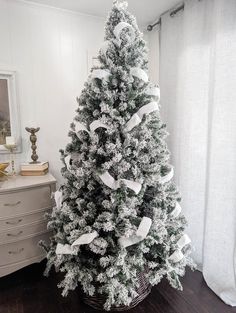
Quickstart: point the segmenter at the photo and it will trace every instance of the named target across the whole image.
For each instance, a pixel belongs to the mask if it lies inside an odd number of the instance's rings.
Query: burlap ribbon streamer
[[[62,192],[58,190],[54,193],[54,197],[57,209],[60,210],[62,206]]]
[[[76,122],[75,125],[75,130],[77,134],[80,131],[86,131],[90,136],[92,131],[93,133],[96,129],[101,127],[102,128],[108,129],[109,127],[105,124],[103,123],[99,120],[95,120],[89,125],[89,129],[83,124],[79,122]]]
[[[182,210],[182,209],[178,201],[177,201],[174,209],[170,214],[172,218],[174,218],[178,217]]]
[[[108,81],[110,76],[111,76],[111,74],[109,70],[103,69],[94,69],[91,74],[91,78],[93,79],[97,79],[96,78],[101,80],[105,79],[103,80]]]
[[[145,114],[150,114],[151,112],[158,111],[159,109],[158,103],[153,101],[145,105],[138,110],[125,125],[125,126],[124,130],[128,132],[130,131],[141,122],[144,115]]]
[[[191,240],[187,234],[185,234],[178,240],[177,244],[178,248],[168,259],[174,263],[180,262],[182,260],[184,256],[181,250],[187,245],[191,243]]]
[[[170,171],[167,175],[163,176],[162,176],[160,180],[161,184],[164,184],[168,182],[173,178],[174,174],[174,168],[172,167]]]
[[[106,185],[110,188],[116,190],[121,187],[120,186],[121,182],[123,182],[128,188],[132,190],[137,194],[139,193],[142,187],[141,183],[129,180],[123,179],[116,180],[110,175],[108,171],[104,172],[104,173],[99,175],[100,178],[103,182]]]
[[[130,74],[135,77],[139,78],[139,79],[144,81],[145,83],[148,82],[148,76],[146,72],[142,69],[137,67],[134,67],[130,69]]]
[[[89,244],[97,237],[98,237],[98,235],[97,231],[94,231],[94,232],[81,235],[78,239],[73,242],[72,245],[66,244],[64,245],[60,243],[57,244],[56,250],[56,254],[63,254],[76,255],[77,253],[76,249],[74,248],[77,246]]]
[[[127,237],[124,236],[119,239],[118,241],[121,247],[125,248],[127,247],[138,243],[146,238],[149,232],[150,228],[152,224],[152,220],[151,219],[147,217],[143,217],[137,230],[136,233],[131,236]]]

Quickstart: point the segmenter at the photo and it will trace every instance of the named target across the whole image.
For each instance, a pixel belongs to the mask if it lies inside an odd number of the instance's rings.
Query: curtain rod
[[[184,4],[181,4],[181,5],[174,9],[170,12],[170,16],[172,17],[180,11],[184,10]],[[160,25],[161,25],[161,16],[158,21],[153,24],[149,24],[147,27],[148,32],[149,31],[152,31],[155,26]],[[162,15],[165,14],[164,12]]]

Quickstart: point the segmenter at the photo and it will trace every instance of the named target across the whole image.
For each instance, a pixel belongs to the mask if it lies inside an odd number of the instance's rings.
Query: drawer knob
[[[19,224],[22,220],[23,219],[19,219],[16,221],[7,221],[6,224],[11,225],[15,225]]]
[[[22,202],[20,201],[18,201],[14,203],[5,203],[4,206],[13,207],[18,205]]]
[[[12,255],[19,254],[24,251],[24,248],[20,248],[20,249],[13,251],[8,251],[8,253]]]
[[[22,234],[23,232],[24,231],[19,231],[19,232],[14,234],[12,233],[8,233],[7,236],[12,237],[16,237]]]

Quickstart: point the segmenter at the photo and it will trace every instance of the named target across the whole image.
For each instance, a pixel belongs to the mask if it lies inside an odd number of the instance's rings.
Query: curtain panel
[[[172,153],[172,162],[175,167],[176,180],[182,194],[182,204],[183,210],[189,222],[188,232],[192,239],[194,248],[193,257],[201,270],[208,285],[223,301],[232,306],[236,306],[236,267],[235,246],[236,224],[236,0],[186,0],[184,10],[171,17],[169,11],[163,16],[161,22],[160,57],[160,79],[162,115],[167,125],[169,133],[169,147]]]

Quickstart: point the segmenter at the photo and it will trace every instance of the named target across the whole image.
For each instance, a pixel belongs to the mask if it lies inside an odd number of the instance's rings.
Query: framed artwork
[[[0,153],[8,153],[8,150],[3,146],[6,142],[6,136],[14,136],[17,144],[16,152],[20,152],[21,150],[20,122],[19,110],[18,107],[16,93],[16,73],[13,71],[0,70]]]

